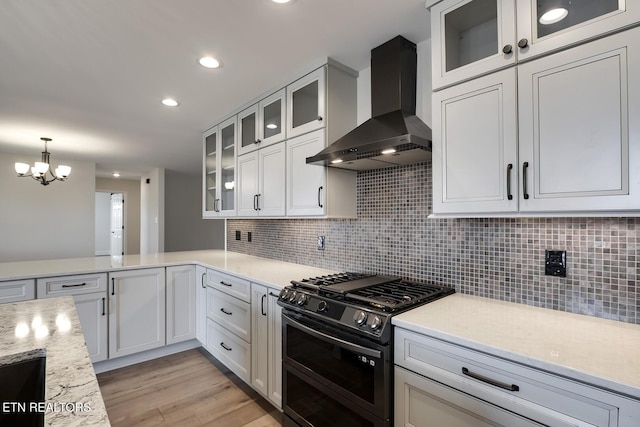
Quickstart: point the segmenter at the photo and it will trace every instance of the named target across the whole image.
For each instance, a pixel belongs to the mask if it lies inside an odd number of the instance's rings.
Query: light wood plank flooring
[[[111,425],[115,427],[128,426],[182,426],[269,427],[281,425],[281,413],[219,362],[201,349],[195,349],[154,360],[107,372],[97,375]]]

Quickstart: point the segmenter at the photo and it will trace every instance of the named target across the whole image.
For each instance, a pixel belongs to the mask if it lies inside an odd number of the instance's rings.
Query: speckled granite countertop
[[[626,323],[502,301],[461,294],[455,294],[393,317],[391,324],[419,333],[547,371],[628,395],[640,399],[640,325]]]
[[[4,304],[0,304],[0,359],[6,363],[15,358],[12,355],[28,352],[35,353],[42,348],[46,353],[45,408],[45,425],[66,427],[79,426],[110,426],[109,421],[97,380],[85,344],[83,335],[72,296]]]
[[[198,251],[170,252],[146,255],[127,255],[119,257],[94,257],[50,260],[0,263],[0,281],[54,276],[61,275],[83,274],[142,268],[159,267],[173,265],[196,264],[225,271],[253,282],[279,288],[287,286],[291,280],[301,279],[334,273],[328,270],[221,250],[202,250]]]

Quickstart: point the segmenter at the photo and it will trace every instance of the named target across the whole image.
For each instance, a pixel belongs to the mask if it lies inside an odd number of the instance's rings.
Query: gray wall
[[[165,248],[167,252],[176,251],[206,249],[224,249],[225,241],[224,237],[225,229],[224,219],[202,219],[202,175],[187,175],[173,171],[165,170]]]
[[[53,165],[66,164],[73,168],[67,182],[54,182],[47,186],[42,186],[31,178],[17,177],[13,164],[18,161],[30,163],[40,159],[39,151],[35,150],[31,155],[19,155],[0,153],[0,262],[66,258],[94,256],[95,163],[71,161],[52,157]]]
[[[141,206],[141,213],[140,254],[151,254],[164,252],[164,205],[165,169],[155,169],[150,172],[142,176],[140,182]]]
[[[101,191],[117,193],[123,193],[125,202],[124,205],[124,215],[125,235],[124,250],[125,254],[140,254],[140,226],[141,214],[140,207],[141,203],[140,198],[140,191],[141,185],[140,180],[102,178],[96,178],[96,191]]]

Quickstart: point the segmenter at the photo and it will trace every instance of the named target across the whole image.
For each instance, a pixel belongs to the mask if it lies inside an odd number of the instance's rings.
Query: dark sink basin
[[[45,401],[45,370],[46,354],[44,349],[7,356],[0,358],[0,426],[44,426],[44,412],[39,412],[36,403]]]

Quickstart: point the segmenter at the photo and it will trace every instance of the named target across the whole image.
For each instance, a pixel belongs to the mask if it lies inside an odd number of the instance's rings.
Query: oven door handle
[[[293,319],[285,314],[281,315],[286,318],[292,325],[308,334],[324,341],[333,342],[350,351],[362,354],[379,359],[382,357],[381,351],[372,349],[348,342],[339,338],[319,332]]]

